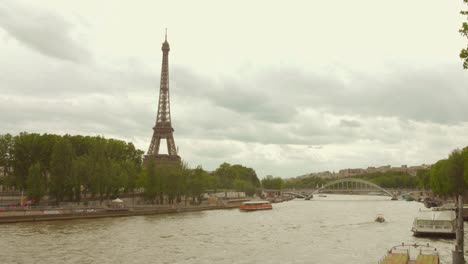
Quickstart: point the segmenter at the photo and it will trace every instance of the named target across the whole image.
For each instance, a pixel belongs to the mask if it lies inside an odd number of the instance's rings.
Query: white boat
[[[455,237],[456,231],[456,215],[455,211],[450,209],[444,208],[434,208],[431,210],[420,210],[418,214],[415,218],[413,222],[413,226],[411,230],[415,236],[444,236]]]

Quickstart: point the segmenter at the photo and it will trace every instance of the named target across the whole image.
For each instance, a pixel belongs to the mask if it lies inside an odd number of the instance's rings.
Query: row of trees
[[[102,199],[111,195],[116,195],[120,192],[132,190],[136,187],[136,181],[141,170],[141,157],[143,152],[135,148],[133,144],[118,140],[99,137],[88,137],[67,135],[63,136],[47,134],[36,134],[22,133],[14,137],[8,134],[0,136],[0,167],[4,168],[7,176],[3,178],[1,184],[5,186],[12,186],[16,189],[26,190],[29,197],[39,199],[47,193],[53,197],[59,202],[65,200],[78,201],[89,193],[93,197],[98,196]]]
[[[169,203],[180,202],[184,199],[186,203],[190,196],[191,200],[200,202],[202,198],[202,194],[207,191],[214,192],[219,192],[229,190],[245,191],[247,195],[252,195],[256,192],[256,188],[260,187],[259,181],[254,170],[240,165],[233,165],[226,163],[221,164],[213,173],[206,172],[200,165],[194,169],[189,169],[186,164],[182,163],[178,165],[166,166],[157,165],[153,160],[149,160],[147,166],[143,169],[137,186],[144,188],[146,198],[152,202],[160,204],[164,202],[165,197]]]
[[[99,137],[40,134],[22,133],[16,136],[7,135],[0,135],[0,167],[4,169],[7,176],[0,179],[0,185],[14,187],[18,190],[25,190],[30,198],[39,199],[47,194],[55,198],[57,202],[66,200],[79,202],[85,197],[104,199],[130,193],[134,194],[135,190],[143,190],[146,198],[154,203],[162,203],[166,198],[170,203],[191,197],[195,200],[199,200],[202,193],[208,190],[215,191],[234,190],[243,191],[249,194],[254,194],[260,183],[255,171],[251,168],[223,163],[213,172],[209,173],[200,166],[194,169],[189,169],[187,165],[183,163],[172,166],[156,166],[153,161],[148,162],[147,166],[143,166],[143,151],[136,149],[133,144],[118,140]]]

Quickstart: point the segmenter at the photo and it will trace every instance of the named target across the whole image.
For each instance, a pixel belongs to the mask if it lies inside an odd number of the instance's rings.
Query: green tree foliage
[[[28,173],[27,181],[27,185],[30,186],[27,190],[26,194],[27,194],[28,198],[32,199],[36,199],[38,202],[46,193],[45,178],[42,174],[41,166],[39,163],[35,163],[34,165],[29,168]]]
[[[430,185],[433,192],[439,194],[448,194],[450,191],[448,183],[447,172],[447,166],[448,160],[440,160],[434,164],[431,168],[430,175]]]
[[[267,176],[267,177],[261,180],[261,184],[263,188],[268,189],[274,189],[278,190],[283,189],[284,185],[284,182],[282,178],[278,177],[274,177],[270,175]]]
[[[448,159],[439,160],[437,163],[432,166],[430,173],[430,185],[434,193],[445,195],[453,195],[464,192],[468,183],[468,147],[466,147],[462,150],[455,150],[449,155]]]
[[[421,189],[430,189],[430,169],[420,169],[419,171],[418,169],[416,176],[418,180],[418,187]]]
[[[192,171],[188,176],[187,183],[187,195],[192,197],[192,200],[200,202],[201,200],[201,196],[206,189],[209,185],[209,179],[210,175],[205,171],[203,169],[201,166],[197,166],[197,168]]]
[[[464,69],[468,69],[468,46],[467,44],[467,48],[462,49],[460,52],[460,57],[463,61],[463,67]],[[468,38],[468,22],[463,22],[462,26],[459,31],[463,37]],[[459,12],[463,15],[467,17],[467,21],[468,19],[468,10],[467,10]],[[468,5],[468,0],[464,0],[464,3]]]
[[[90,176],[92,173],[90,169],[91,160],[88,155],[84,155],[73,159],[72,164],[72,178],[73,192],[74,200],[79,202],[82,198],[81,193],[83,189],[85,199],[87,196],[87,191],[90,185]]]
[[[86,197],[89,193],[93,196],[98,195],[103,199],[104,197],[115,196],[123,192],[132,192],[136,188],[138,176],[141,170],[141,159],[143,152],[135,148],[133,144],[118,140],[99,137],[41,134],[21,133],[14,137],[8,134],[0,136],[0,166],[5,167],[11,175],[9,185],[14,186],[18,189],[28,189],[27,179],[30,167],[36,163],[40,165],[41,173],[46,177],[45,186],[49,193],[59,201],[64,199],[72,201],[80,201],[82,197]]]
[[[58,140],[54,145],[52,152],[50,166],[50,186],[49,186],[51,195],[56,198],[57,202],[61,202],[67,194],[68,198],[72,198],[73,191],[72,190],[73,186],[72,171],[72,162],[74,157],[72,145],[67,138],[63,138]]]
[[[13,168],[15,176],[15,185],[17,188],[24,189],[26,186],[26,181],[29,169],[32,165],[40,161],[41,157],[41,151],[40,135],[34,134],[21,133],[20,135],[16,136],[14,140],[14,144],[13,155],[15,158],[13,162]],[[41,164],[43,168],[48,167],[49,164]]]
[[[260,186],[260,181],[257,176],[255,171],[251,168],[245,167],[241,165],[232,165],[228,163],[223,163],[212,173],[216,176],[217,187],[221,189],[234,189],[240,191],[244,191],[248,189],[250,191],[255,188]]]
[[[183,197],[186,197],[192,195],[193,189],[198,187],[198,182],[188,182],[192,179],[189,174],[193,174],[187,168],[186,164],[183,163],[179,164],[156,164],[155,161],[150,159],[147,162],[146,166],[141,174],[140,173],[139,185],[144,187],[145,197],[153,203],[163,203],[165,196],[167,199],[168,203],[172,204],[176,202],[181,202]],[[205,186],[200,186],[201,191],[205,191]]]
[[[144,168],[143,177],[145,178],[144,183],[145,197],[153,203],[154,203],[156,199],[162,191],[161,180],[161,171],[156,170],[156,165],[154,160],[150,159],[145,169]]]
[[[111,164],[110,159],[106,155],[106,142],[104,138],[95,138],[92,143],[90,149],[91,165],[90,185],[90,189],[92,196],[99,195],[101,202],[106,195],[110,193],[110,188],[109,183]]]
[[[452,152],[449,156],[446,170],[448,182],[450,193],[455,193],[462,194],[465,188],[464,179],[464,162],[462,156],[461,151],[457,149]]]
[[[464,179],[465,187],[468,186],[468,147],[465,147],[461,152],[462,159],[463,161],[464,175]]]

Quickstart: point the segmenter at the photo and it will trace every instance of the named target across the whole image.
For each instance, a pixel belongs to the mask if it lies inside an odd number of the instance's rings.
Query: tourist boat
[[[244,211],[248,211],[265,210],[272,209],[272,206],[270,202],[268,201],[246,201],[248,202],[243,202],[239,209]]]
[[[319,194],[318,197],[327,197],[327,195],[321,194]]]
[[[385,222],[385,219],[383,214],[378,214],[376,217],[375,222],[379,222],[380,223]]]
[[[436,236],[455,237],[456,233],[456,214],[453,209],[436,207],[431,210],[420,210],[419,213],[415,218],[413,222],[413,226],[411,230],[414,236]]]
[[[390,249],[387,253],[377,264],[440,264],[439,255],[437,249],[429,245],[411,244],[405,245],[403,242],[401,245],[395,246]]]

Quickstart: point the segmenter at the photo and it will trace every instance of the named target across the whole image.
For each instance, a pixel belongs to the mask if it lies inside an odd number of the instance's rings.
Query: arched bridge
[[[352,178],[342,178],[328,183],[324,185],[320,188],[316,190],[304,199],[312,199],[314,194],[318,194],[326,189],[331,189],[328,187],[336,187],[331,190],[344,191],[360,191],[364,190],[367,191],[376,190],[380,191],[389,196],[392,197],[392,200],[396,200],[398,196],[371,182],[365,180]]]
[[[283,191],[282,193],[287,195],[291,195],[296,197],[297,198],[307,198],[310,194],[305,193],[301,193],[290,191]]]

